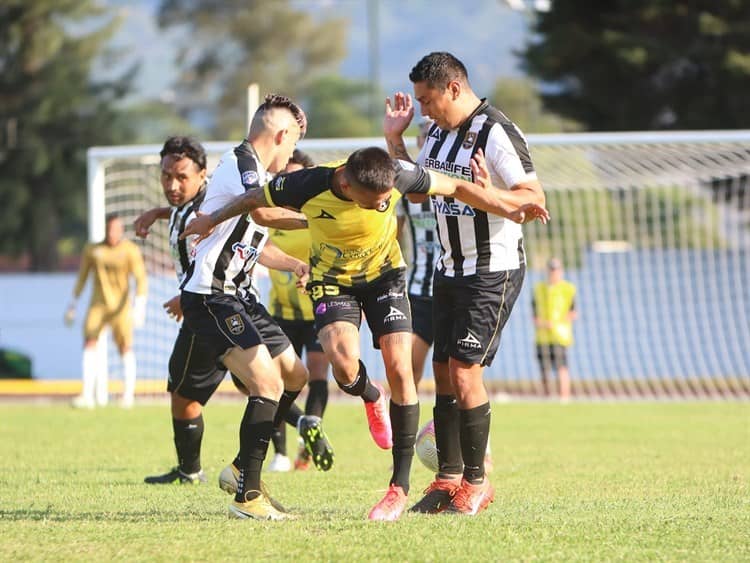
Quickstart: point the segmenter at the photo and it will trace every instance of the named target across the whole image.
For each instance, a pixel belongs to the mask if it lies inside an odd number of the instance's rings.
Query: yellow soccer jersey
[[[110,246],[104,242],[87,245],[84,250],[77,282],[74,289],[74,294],[76,298],[80,295],[88,277],[90,271],[94,271],[91,304],[102,304],[110,311],[118,311],[129,299],[129,274],[134,275],[136,282],[136,295],[146,295],[147,285],[145,269],[141,253],[136,244],[131,241],[125,239],[114,246]]]
[[[308,221],[311,243],[310,255],[311,281],[353,287],[363,286],[394,269],[406,267],[396,236],[397,227],[396,216],[397,201],[406,193],[430,193],[430,175],[424,168],[394,159],[393,164],[396,170],[395,186],[386,207],[381,210],[364,209],[334,193],[331,189],[334,172],[343,162],[324,165],[279,175],[265,186],[265,197],[270,204],[292,208],[303,213]]]
[[[296,286],[296,276],[290,272],[269,269],[269,276],[272,284],[270,293],[268,310],[272,316],[286,320],[301,320],[310,321],[314,320],[312,302],[309,296],[301,292]],[[284,252],[305,262],[309,260],[311,241],[310,233],[307,229],[289,230],[274,229],[270,234],[270,240]]]
[[[536,331],[536,344],[551,344],[569,347],[573,341],[572,323],[568,318],[568,313],[574,309],[574,302],[576,290],[575,286],[567,281],[560,281],[551,285],[545,281],[540,281],[534,287],[533,303],[535,316],[542,320],[552,322],[552,327],[548,329],[539,327]]]

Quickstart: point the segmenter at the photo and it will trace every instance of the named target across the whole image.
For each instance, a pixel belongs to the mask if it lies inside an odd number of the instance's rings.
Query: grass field
[[[491,478],[497,489],[496,502],[476,518],[408,514],[395,524],[366,522],[367,510],[382,496],[389,476],[390,454],[377,449],[368,437],[362,407],[354,403],[332,403],[326,418],[327,431],[336,449],[335,467],[329,472],[267,474],[265,479],[274,496],[301,515],[298,520],[272,523],[230,520],[225,516],[229,497],[216,487],[216,475],[236,451],[241,403],[210,404],[205,412],[204,467],[210,479],[208,486],[149,486],[142,483],[143,476],[170,468],[174,463],[167,405],[141,406],[129,412],[113,408],[83,412],[60,406],[0,405],[0,561],[37,560],[100,560],[396,561],[621,560],[750,561],[750,409],[747,403],[705,403],[653,403],[567,404],[515,403],[494,405],[491,440],[495,464]],[[415,501],[432,476],[415,460],[411,496]]]

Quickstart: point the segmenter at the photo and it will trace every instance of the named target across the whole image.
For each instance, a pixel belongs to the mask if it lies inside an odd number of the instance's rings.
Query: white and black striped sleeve
[[[511,188],[519,183],[536,180],[536,176],[526,140],[522,134],[514,124],[507,121],[492,127],[485,150],[485,156],[489,167],[500,177],[507,188]]]

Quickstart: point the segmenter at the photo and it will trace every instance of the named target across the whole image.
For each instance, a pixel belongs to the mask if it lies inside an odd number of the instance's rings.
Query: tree
[[[525,133],[551,133],[576,131],[580,130],[580,125],[571,120],[563,118],[543,108],[543,103],[536,84],[531,80],[524,78],[499,78],[490,96],[490,102],[509,116],[521,129]]]
[[[0,154],[0,252],[16,256],[28,253],[31,259],[30,268],[35,271],[55,269],[58,261],[58,242],[61,237],[85,233],[86,193],[86,148],[92,145],[126,141],[129,132],[112,105],[125,94],[136,68],[126,71],[120,79],[106,83],[93,83],[89,77],[92,64],[119,23],[93,0],[6,0],[0,7],[0,127],[3,131]]]
[[[301,100],[318,77],[334,72],[344,55],[346,23],[341,18],[316,22],[310,14],[294,9],[289,0],[229,0],[222,2],[207,0],[163,0],[159,13],[159,23],[163,27],[188,25],[188,29],[179,61],[184,70],[175,89],[179,94],[178,103],[184,115],[192,114],[192,118],[207,120],[214,138],[235,138],[246,134],[246,87],[251,82],[260,84],[262,93],[276,92]]]
[[[750,27],[750,2],[742,0],[718,0],[690,2],[686,0],[607,0],[594,4],[572,0],[555,0],[549,12],[537,14],[534,27],[539,39],[521,53],[527,70],[538,79],[555,85],[558,89],[543,95],[545,108],[578,121],[591,130],[709,129],[750,127]]]

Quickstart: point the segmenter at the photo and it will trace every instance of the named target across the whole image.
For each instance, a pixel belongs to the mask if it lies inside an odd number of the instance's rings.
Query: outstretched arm
[[[536,180],[519,183],[507,190],[494,187],[491,183],[483,152],[480,148],[472,159],[471,166],[476,184],[462,179],[450,177],[430,170],[431,180],[430,194],[434,194],[454,197],[480,210],[507,218],[518,223],[530,222],[537,219],[545,224],[549,219],[549,213],[545,207],[545,197],[540,183]]]
[[[247,190],[245,193],[234,198],[222,207],[209,214],[204,214],[198,213],[196,218],[189,223],[185,228],[179,238],[184,239],[192,235],[199,235],[195,242],[199,242],[208,236],[216,225],[231,218],[254,210],[263,207],[270,207],[265,197],[264,190],[261,186]]]
[[[393,105],[390,98],[386,98],[383,128],[388,150],[391,157],[411,162],[413,161],[406,148],[403,138],[403,133],[408,127],[414,115],[414,110],[411,95],[400,92],[396,92],[394,95]]]
[[[267,208],[264,207],[253,210],[251,213],[252,218],[257,224],[271,228],[287,230],[295,230],[308,228],[307,220],[304,214],[281,207]]]
[[[258,259],[259,263],[268,268],[284,271],[288,271],[294,273],[298,278],[296,285],[299,288],[304,288],[309,278],[309,265],[298,259],[285,253],[277,246],[270,242],[267,242],[264,247]]]
[[[142,213],[134,222],[135,235],[141,238],[145,238],[148,236],[150,227],[157,219],[169,219],[171,214],[171,207],[159,207],[150,209]]]

